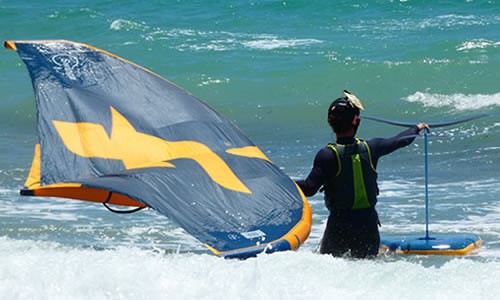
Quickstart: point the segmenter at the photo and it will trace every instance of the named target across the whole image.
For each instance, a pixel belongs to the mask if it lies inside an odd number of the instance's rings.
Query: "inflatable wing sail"
[[[137,65],[102,50],[83,44],[66,41],[5,41],[5,47],[17,51],[30,73],[36,97],[38,143],[35,147],[33,163],[21,195],[61,197],[119,205],[151,208],[171,219],[203,243],[217,256],[246,258],[261,253],[297,249],[308,237],[311,225],[311,211],[306,199],[294,182],[281,171],[234,125],[194,96],[157,75]]]

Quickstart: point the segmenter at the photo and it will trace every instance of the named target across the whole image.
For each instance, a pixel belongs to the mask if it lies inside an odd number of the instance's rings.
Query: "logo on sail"
[[[77,77],[75,73],[74,74],[74,69],[79,65],[79,61],[77,57],[75,56],[70,55],[66,54],[59,54],[52,57],[52,59],[53,63],[59,67],[57,67],[53,68],[64,74],[72,80],[77,80]]]

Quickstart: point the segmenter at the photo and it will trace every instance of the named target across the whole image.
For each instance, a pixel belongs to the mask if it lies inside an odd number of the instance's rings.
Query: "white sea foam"
[[[416,92],[416,93],[405,98],[406,101],[420,103],[427,107],[451,107],[457,110],[463,110],[480,109],[495,106],[500,106],[500,93],[492,94],[474,94],[470,95],[462,94],[453,94],[449,95],[441,94],[434,94],[423,92]]]
[[[59,221],[72,221],[86,219],[91,219],[81,213],[81,209],[84,209],[84,205],[73,200],[67,200],[53,199],[48,201],[40,199],[36,201],[26,198],[21,198],[25,201],[10,201],[9,205],[0,205],[0,211],[5,217],[10,216],[28,216],[32,219],[50,220]]]
[[[130,20],[121,19],[117,19],[111,22],[109,29],[116,31],[124,30],[126,31],[135,30],[144,31],[149,29],[151,27],[147,26],[144,22],[138,22]]]
[[[227,51],[237,49],[242,47],[251,49],[262,50],[284,49],[301,47],[305,47],[323,42],[321,40],[305,38],[288,38],[270,34],[258,34],[236,33],[224,31],[203,31],[188,29],[181,29],[177,28],[171,29],[149,29],[145,25],[123,20],[116,20],[111,25],[111,29],[120,29],[124,28],[135,29],[148,29],[148,33],[143,37],[150,41],[167,39],[171,42],[178,40],[180,43],[173,47],[182,51],[189,49],[195,51]]]
[[[363,298],[376,299],[398,298],[407,299],[435,299],[439,298],[462,299],[494,299],[500,292],[497,279],[500,274],[500,262],[493,259],[483,261],[475,259],[418,257],[400,259],[393,257],[371,261],[355,261],[314,254],[309,251],[288,252],[261,256],[243,261],[222,259],[209,255],[179,254],[165,254],[133,248],[123,248],[101,251],[64,247],[57,244],[15,240],[0,238],[0,293],[3,299],[217,299],[359,299]]]
[[[321,43],[321,41],[314,39],[282,39],[275,36],[261,36],[254,40],[247,41],[243,41],[242,44],[246,47],[254,49],[269,50],[283,48],[291,48],[301,46],[305,46],[318,43]]]
[[[214,51],[224,51],[233,50],[242,47],[260,50],[269,50],[291,48],[306,46],[314,43],[318,43],[321,41],[310,39],[284,39],[273,36],[263,35],[265,36],[258,36],[254,37],[250,36],[241,36],[238,38],[213,39],[206,42],[188,43],[181,44],[179,48],[188,48],[192,50],[199,51],[207,50]]]
[[[500,47],[500,42],[495,42],[490,40],[482,39],[475,39],[473,40],[465,41],[457,47],[457,51],[461,51],[466,52],[469,50],[479,49],[494,48]]]
[[[229,83],[230,81],[230,79],[229,78],[217,79],[212,77],[205,74],[201,74],[201,83],[198,84],[198,86],[205,86],[214,84]]]
[[[424,19],[416,26],[423,29],[430,28],[447,28],[461,26],[479,26],[487,24],[492,21],[486,17],[479,16],[473,15],[467,15],[450,14],[444,15]]]
[[[402,180],[379,180],[380,196],[381,198],[388,197],[393,197],[406,198],[415,195],[415,183],[410,181]]]
[[[337,31],[362,32],[377,33],[375,39],[384,39],[397,38],[402,31],[411,32],[433,29],[446,30],[450,28],[465,27],[484,26],[494,24],[498,24],[498,17],[493,16],[450,14],[438,15],[430,17],[418,18],[413,17],[397,19],[393,18],[381,19],[365,19],[359,22],[354,22],[342,25],[335,25],[331,27],[331,31]]]

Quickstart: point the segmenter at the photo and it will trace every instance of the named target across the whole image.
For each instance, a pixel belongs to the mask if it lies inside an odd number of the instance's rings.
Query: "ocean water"
[[[0,1],[0,39],[5,40],[64,39],[90,44],[144,66],[191,92],[239,126],[265,153],[293,179],[306,177],[316,152],[334,138],[326,123],[326,107],[347,88],[365,102],[365,114],[409,122],[435,122],[464,118],[473,114],[500,112],[500,3],[496,1],[381,1],[71,1],[50,0],[44,1]],[[407,256],[383,255],[374,261],[354,261],[315,254],[328,215],[320,193],[309,199],[314,212],[311,236],[298,251],[265,255],[243,261],[225,260],[213,256],[196,240],[171,221],[149,209],[130,215],[113,215],[100,205],[64,199],[20,197],[18,193],[28,173],[36,140],[34,98],[28,72],[15,52],[3,50],[0,54],[0,295],[1,299],[168,299],[385,299],[392,297],[407,299],[494,299],[500,292],[500,119],[498,115],[444,128],[433,129],[429,139],[430,227],[431,232],[468,232],[478,234],[484,241],[479,253],[469,257]],[[418,137],[412,145],[381,159],[378,170],[381,193],[378,206],[382,234],[425,232],[423,139]],[[391,136],[403,129],[363,119],[359,137]]]

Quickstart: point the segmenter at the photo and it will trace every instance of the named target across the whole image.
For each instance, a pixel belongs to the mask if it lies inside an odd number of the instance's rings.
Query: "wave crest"
[[[409,102],[422,103],[426,107],[452,107],[457,110],[479,110],[487,107],[500,106],[500,93],[490,94],[491,95],[483,94],[468,95],[459,93],[450,95],[440,94],[434,94],[422,92],[418,92],[403,99]]]

